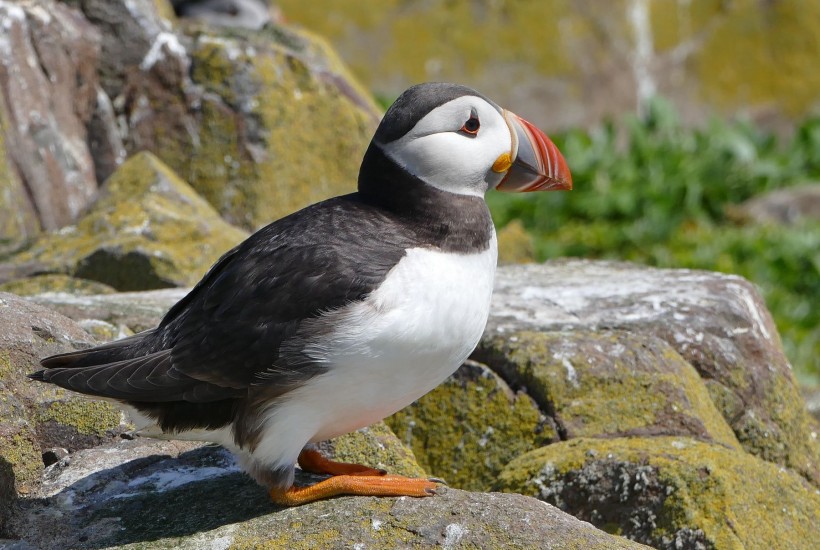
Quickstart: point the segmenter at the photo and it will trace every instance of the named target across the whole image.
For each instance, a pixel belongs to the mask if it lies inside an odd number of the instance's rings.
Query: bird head
[[[431,186],[457,194],[482,196],[489,189],[518,192],[545,190],[570,190],[573,184],[566,161],[551,140],[534,125],[510,111],[503,109],[481,94],[465,86],[446,83],[426,83],[411,87],[400,96],[388,110],[374,136],[372,145],[378,146],[386,155],[407,172]]]

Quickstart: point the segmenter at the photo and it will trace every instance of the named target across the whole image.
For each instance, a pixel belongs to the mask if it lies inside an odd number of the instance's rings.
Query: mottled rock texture
[[[505,346],[514,347],[518,332],[621,331],[631,334],[630,338],[644,340],[644,349],[628,353],[656,354],[678,364],[681,373],[691,372],[675,356],[676,354],[697,371],[699,378],[678,378],[682,387],[690,387],[686,402],[697,403],[703,389],[692,389],[692,383],[703,386],[745,450],[765,460],[790,467],[817,485],[820,480],[818,440],[771,318],[757,290],[746,280],[736,276],[697,271],[652,269],[624,263],[571,260],[550,262],[544,266],[509,266],[498,278],[487,332],[473,357],[495,369],[494,357],[505,356]],[[561,346],[540,348],[558,372],[566,359],[572,369],[595,370],[596,353],[580,354]],[[611,351],[597,357],[617,362],[617,342],[611,343]],[[686,411],[675,412],[679,425],[696,408],[687,407]],[[645,391],[632,394],[649,402],[657,397]],[[546,409],[556,405],[548,398],[539,404]],[[620,419],[619,425],[628,426],[636,420]],[[647,375],[636,372],[633,382]],[[618,375],[613,370],[611,381],[617,383]],[[703,426],[716,425],[702,418]],[[559,391],[561,386],[553,386],[550,391]],[[725,432],[718,440],[727,441]],[[520,362],[526,368],[526,355]],[[653,384],[661,384],[659,375]],[[516,383],[526,384],[526,378]]]
[[[639,544],[604,533],[540,501],[519,495],[470,493],[446,488],[436,497],[420,499],[404,498],[345,497],[284,510],[272,505],[265,491],[239,472],[230,455],[221,449],[168,442],[131,441],[92,450],[82,451],[49,467],[38,500],[25,501],[14,518],[12,527],[27,543],[39,548],[98,548],[102,547],[199,549],[204,547],[313,549],[318,548],[408,548],[442,546],[446,548],[587,548],[592,549],[645,548]],[[315,482],[314,476],[299,475],[297,483]]]
[[[12,504],[18,495],[31,494],[38,487],[43,469],[42,451],[49,448],[64,448],[72,451],[97,445],[117,434],[120,429],[120,414],[107,403],[88,400],[53,386],[32,383],[26,375],[36,370],[40,357],[87,347],[94,342],[89,334],[69,319],[49,309],[27,301],[12,294],[0,293],[0,535],[4,530]]]
[[[529,450],[560,439],[552,418],[545,415],[530,396],[522,392],[513,392],[504,380],[484,365],[469,360],[453,375],[437,388],[410,406],[388,418],[387,422],[400,439],[412,448],[424,467],[453,486],[470,490],[488,490],[494,486],[497,475],[510,460]]]
[[[740,222],[759,224],[796,225],[802,223],[820,220],[820,183],[813,183],[787,189],[773,191],[750,199],[731,209],[728,213],[731,217]]]
[[[93,198],[97,188],[94,162],[88,146],[88,126],[95,116],[103,116],[97,110],[99,83],[96,70],[100,52],[100,36],[94,27],[76,11],[54,1],[0,2],[0,21],[3,31],[0,35],[0,130],[0,201],[0,239],[20,243],[32,237],[40,229],[53,230],[74,221],[83,209]]]
[[[367,0],[360,2],[281,0],[276,3],[290,22],[302,24],[330,39],[355,73],[372,89],[390,99],[411,83],[428,80],[460,81],[479,88],[502,105],[511,105],[544,129],[592,125],[619,113],[632,113],[640,101],[655,93],[671,98],[686,121],[705,122],[712,113],[747,115],[770,127],[781,128],[817,109],[820,76],[814,69],[820,60],[820,44],[814,38],[820,31],[820,4],[798,0],[712,2],[655,0],[500,2],[434,0],[414,3],[397,0]]]
[[[796,473],[736,450],[687,438],[658,437],[654,438],[620,438],[604,440],[574,439],[535,450],[516,459],[500,474],[499,485],[505,489],[535,496],[587,521],[657,548],[738,548],[759,549],[784,548],[810,548],[816,538],[820,517],[820,494]]]
[[[154,153],[186,180],[231,223],[249,229],[256,228],[311,203],[355,189],[359,162],[380,116],[380,110],[321,38],[276,24],[254,31],[210,27],[176,19],[165,0],[90,0],[63,2],[52,0],[0,1],[0,208],[0,258],[26,246],[41,230],[52,231],[77,222],[104,183],[126,158],[146,150]],[[1,279],[37,273],[41,265],[15,263],[15,269],[0,268]]]
[[[812,470],[817,450],[816,430],[798,394],[766,311],[753,288],[741,278],[681,270],[659,270],[611,262],[557,261],[539,265],[500,268],[491,319],[475,356],[439,388],[387,421],[397,435],[381,424],[322,445],[328,455],[414,475],[424,472],[444,478],[452,487],[523,492],[545,500],[609,532],[663,548],[767,548],[775,541],[806,541],[820,509]],[[166,464],[139,474],[142,462],[125,462],[131,451],[109,449],[70,454],[52,466],[45,483],[72,470],[70,481],[43,495],[50,511],[72,518],[60,541],[81,546],[116,544],[195,547],[218,540],[240,547],[338,545],[340,541],[405,545],[453,542],[453,547],[471,547],[470,531],[488,536],[483,547],[532,547],[539,529],[548,529],[540,543],[573,547],[555,532],[556,518],[532,514],[537,506],[516,496],[480,495],[451,490],[432,499],[339,499],[287,511],[269,509],[265,495],[219,454],[183,447],[181,459],[145,458],[151,464]],[[43,294],[30,298],[81,321],[88,330],[108,330],[109,336],[153,327],[169,307],[186,294],[181,288],[148,292],[93,295]],[[37,500],[24,499],[13,524],[18,537],[56,536]],[[159,453],[180,454],[165,443],[126,442],[116,449],[153,444]],[[316,514],[348,519],[341,525],[316,524]],[[243,494],[241,503],[213,508],[234,493]],[[407,506],[422,516],[393,516]],[[580,548],[599,544],[598,539],[583,539]],[[108,483],[99,471],[107,469],[116,481]],[[93,503],[97,498],[113,503],[104,509]],[[415,517],[407,528],[396,517]],[[80,512],[69,506],[73,501],[87,507]],[[605,544],[629,544],[621,539],[607,539]],[[431,514],[454,519],[440,524]],[[471,528],[465,517],[484,526]]]
[[[195,284],[221,255],[246,237],[247,233],[226,223],[212,207],[156,157],[149,153],[139,153],[128,160],[107,180],[103,192],[85,216],[74,226],[68,226],[59,232],[45,235],[17,257],[18,262],[38,264],[41,272],[66,273],[79,278],[92,280],[122,290],[169,287]]]

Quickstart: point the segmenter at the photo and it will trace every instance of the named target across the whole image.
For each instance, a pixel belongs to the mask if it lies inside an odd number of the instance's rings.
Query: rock
[[[210,25],[234,27],[242,27],[256,30],[263,27],[275,19],[278,24],[282,22],[277,10],[272,10],[267,0],[171,0],[176,15],[182,18],[192,18],[206,23]]]
[[[8,155],[9,165],[0,160],[0,184],[8,190],[0,205],[0,219],[9,220],[0,224],[0,239],[20,240],[32,237],[40,227],[52,230],[72,222],[93,198],[97,188],[93,161],[86,143],[86,126],[95,110],[99,86],[96,71],[99,53],[99,34],[78,12],[52,0],[29,0],[22,2],[0,1],[0,23],[4,29],[0,37],[0,89],[2,97],[0,119],[5,138],[0,138],[0,157]]]
[[[172,63],[185,64],[185,58],[171,29],[171,21],[167,18],[172,15],[165,1],[159,2],[152,0],[82,0],[78,5],[86,19],[93,23],[100,38],[101,53],[99,67],[100,82],[108,97],[117,99],[123,92],[127,75],[140,71],[140,66],[144,65],[148,69],[146,61],[166,59]]]
[[[736,221],[760,224],[795,225],[803,222],[820,221],[820,183],[813,183],[807,185],[776,190],[748,200],[732,208],[726,213]]]
[[[28,296],[51,292],[55,292],[69,294],[74,296],[108,294],[116,292],[114,288],[104,284],[86,279],[81,279],[60,274],[45,274],[14,280],[0,284],[0,292],[7,292],[23,296]]]
[[[359,164],[379,117],[378,109],[347,73],[328,46],[317,37],[281,27],[241,34],[196,27],[189,46],[192,84],[203,91],[196,98],[196,108],[185,108],[192,116],[143,109],[130,111],[132,149],[138,147],[153,151],[193,185],[229,222],[252,230],[316,201],[355,190]],[[130,93],[129,105],[154,105],[163,92],[141,79]],[[198,129],[193,136],[189,127]]]
[[[300,24],[327,37],[368,88],[389,100],[413,82],[447,81],[468,83],[503,105],[514,105],[517,112],[544,130],[597,126],[603,121],[632,114],[653,95],[668,98],[691,124],[705,126],[710,116],[747,117],[767,127],[784,130],[816,112],[816,90],[820,85],[813,72],[820,57],[820,48],[813,41],[820,31],[820,4],[792,2],[716,2],[705,6],[701,2],[633,0],[622,2],[505,2],[477,3],[440,0],[409,4],[398,0],[375,1],[364,10],[357,2],[277,0],[276,4],[290,23]]]
[[[650,438],[576,439],[547,446],[524,455],[509,464],[500,476],[499,485],[505,489],[535,496],[593,524],[657,548],[807,548],[816,537],[816,526],[820,524],[820,495],[797,474],[740,451],[687,438],[654,437]]]
[[[30,200],[26,195],[26,190],[9,157],[6,143],[7,125],[2,108],[0,108],[0,258],[17,250],[39,233],[40,226],[38,217]]]
[[[80,452],[49,467],[43,486],[34,498],[22,501],[15,515],[11,534],[22,543],[41,548],[81,548],[106,546],[152,548],[254,547],[291,548],[382,547],[387,548],[429,546],[484,548],[640,548],[644,546],[602,532],[540,501],[519,495],[470,493],[444,488],[439,495],[423,499],[401,498],[343,497],[283,510],[271,504],[265,491],[238,470],[230,454],[219,448],[140,439]],[[300,474],[296,482],[314,482],[316,477]]]
[[[418,463],[412,451],[402,443],[383,421],[370,426],[320,444],[319,448],[327,457],[340,462],[347,462],[367,465],[376,468],[386,469],[389,473],[414,477],[427,477],[427,472]]]
[[[107,403],[90,401],[53,386],[32,383],[25,376],[37,369],[40,357],[80,349],[93,344],[91,337],[71,320],[44,307],[29,302],[12,294],[0,293],[0,535],[7,520],[11,502],[20,494],[31,494],[39,484],[43,467],[42,450],[55,447],[65,448],[72,451],[99,444],[120,432],[120,413]]]
[[[736,276],[686,270],[653,269],[624,263],[567,260],[548,262],[544,265],[512,266],[499,270],[489,322],[483,339],[473,357],[494,369],[493,354],[499,338],[509,340],[522,332],[621,330],[645,339],[662,354],[666,353],[650,342],[653,337],[662,340],[697,370],[713,401],[745,450],[764,459],[793,469],[816,484],[820,483],[820,476],[817,440],[772,320],[757,290],[746,280]]]
[[[91,209],[76,225],[41,238],[12,261],[24,263],[34,261],[47,267],[43,270],[96,281],[121,290],[157,288],[195,284],[222,254],[246,237],[246,233],[225,223],[212,208],[166,166],[150,153],[141,153],[131,158],[117,170],[107,182],[103,193]]]
[[[164,315],[174,304],[185,296],[189,289],[172,288],[152,291],[80,296],[63,293],[47,293],[28,297],[30,301],[52,308],[66,316],[77,321],[90,320],[102,321],[117,326],[125,326],[135,333],[157,326]]]
[[[481,356],[514,387],[523,388],[549,414],[562,438],[678,435],[689,436],[719,443],[731,448],[740,449],[736,437],[710,398],[709,392],[695,369],[665,342],[653,336],[606,330],[596,331],[575,330],[571,332],[517,332],[512,336],[498,336],[484,343]]]
[[[445,479],[450,486],[471,490],[488,490],[495,484],[496,476],[510,460],[529,450],[559,439],[551,418],[547,418],[527,394],[513,392],[499,376],[482,364],[469,360],[441,385],[410,406],[388,418],[386,422],[413,451],[424,468],[437,477]]]

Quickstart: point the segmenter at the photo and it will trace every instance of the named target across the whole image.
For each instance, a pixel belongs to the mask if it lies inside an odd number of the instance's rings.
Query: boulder
[[[72,451],[98,445],[121,433],[121,415],[110,404],[85,399],[54,386],[31,382],[26,375],[37,370],[39,359],[48,355],[80,349],[93,344],[93,339],[73,321],[49,309],[27,301],[12,294],[0,293],[0,533],[2,533],[10,510],[10,504],[19,495],[32,493],[38,487],[43,469],[42,451],[51,448],[60,448]]]
[[[683,437],[638,437],[603,440],[579,438],[550,445],[523,455],[509,464],[501,474],[498,484],[502,489],[536,496],[579,518],[631,539],[662,549],[695,548],[808,548],[816,538],[820,517],[820,494],[796,473],[740,451]]]
[[[223,221],[210,205],[200,197],[165,165],[150,153],[141,153],[127,160],[106,182],[104,191],[88,213],[74,226],[41,237],[28,249],[11,260],[16,263],[34,262],[43,266],[40,271],[66,274],[103,283],[120,290],[160,288],[195,284],[223,253],[245,238],[247,234]]]
[[[135,440],[79,452],[50,466],[36,499],[22,501],[13,519],[11,535],[22,543],[33,547],[74,548],[104,547],[197,549],[205,547],[269,548],[387,548],[441,546],[448,548],[645,548],[639,544],[603,532],[531,497],[508,494],[481,494],[443,488],[437,496],[419,499],[408,498],[342,497],[287,509],[273,506],[264,490],[239,471],[230,454],[219,448],[170,442]],[[299,473],[297,483],[312,483],[319,478]]]
[[[0,239],[20,243],[33,237],[40,228],[52,230],[72,222],[93,198],[97,188],[94,162],[87,143],[87,126],[93,117],[106,117],[97,109],[99,86],[96,70],[100,51],[99,36],[94,27],[75,10],[53,0],[29,0],[22,2],[0,1],[0,24],[4,29],[0,37],[0,131],[0,191]]]
[[[506,372],[501,364],[497,370],[494,359],[522,333],[545,332],[619,331],[628,333],[634,345],[647,346],[645,350],[633,349],[628,354],[667,356],[666,362],[676,363],[681,374],[687,370],[671,353],[671,349],[695,369],[713,402],[746,451],[774,463],[794,469],[814,484],[820,483],[820,459],[817,439],[773,322],[756,288],[742,277],[709,272],[645,268],[634,264],[561,259],[541,265],[510,266],[499,270],[488,327],[473,357],[501,373]],[[564,357],[557,357],[542,347],[532,363],[538,363],[539,358],[553,363],[553,373],[570,372],[564,365]],[[700,422],[716,441],[727,442],[725,435],[715,438],[715,423],[704,418]],[[580,369],[584,354],[565,357],[573,369]],[[589,344],[583,344],[591,359],[607,360]],[[634,375],[635,392],[647,388],[639,379],[647,374]],[[557,392],[572,385],[553,374],[560,385],[550,389]],[[682,423],[690,411],[680,411],[671,417]],[[661,375],[656,373],[650,387],[663,387]],[[690,404],[701,400],[694,392],[685,398]],[[635,419],[623,418],[618,423],[634,426]],[[610,346],[610,357],[618,350],[617,341]],[[528,359],[524,356],[515,362],[524,366]],[[594,363],[582,368],[596,371]],[[617,381],[619,374],[613,373],[610,381]],[[661,348],[657,339],[668,344]],[[515,388],[516,380],[507,380]]]
[[[527,393],[547,411],[561,438],[683,435],[716,442],[735,449],[741,448],[735,435],[711,399],[705,384],[695,369],[664,341],[650,335],[642,335],[621,331],[602,330],[598,331],[575,330],[571,332],[517,332],[511,336],[498,336],[484,343],[482,355],[513,387],[526,388]]]
[[[469,490],[489,490],[494,486],[497,475],[509,461],[523,453],[559,439],[552,417],[546,416],[528,394],[512,391],[504,380],[484,365],[469,360],[441,385],[410,406],[388,418],[387,423],[406,445],[411,447],[424,468],[434,475],[445,480],[451,486]]]
[[[731,208],[727,213],[732,218],[740,222],[759,224],[794,225],[806,222],[820,222],[820,183],[813,183],[805,185],[776,190],[753,198]]]
[[[320,38],[277,25],[251,34],[188,25],[191,85],[195,91],[195,106],[182,105],[173,113],[170,106],[181,101],[178,91],[142,78],[130,82],[126,116],[131,120],[130,149],[150,149],[193,185],[230,223],[252,230],[319,200],[355,190],[360,161],[378,121],[379,112],[366,92],[362,91],[330,49]],[[175,98],[165,99],[168,93],[176,94]]]
[[[49,307],[74,320],[94,320],[127,327],[135,333],[155,327],[170,308],[187,294],[189,289],[170,288],[151,291],[93,295],[78,295],[63,293],[46,293],[28,297],[30,301]]]

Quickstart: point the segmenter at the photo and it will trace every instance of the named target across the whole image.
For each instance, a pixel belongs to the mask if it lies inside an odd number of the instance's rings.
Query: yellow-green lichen
[[[53,421],[65,426],[73,427],[81,434],[103,436],[110,430],[118,428],[120,424],[121,414],[111,403],[80,398],[67,399],[69,400],[51,402],[44,405],[39,412],[37,422]]]
[[[384,422],[380,422],[369,427],[337,438],[331,441],[333,449],[333,459],[342,462],[350,462],[387,470],[388,473],[413,477],[424,477],[427,473],[418,463],[412,451],[404,446],[401,442]]]
[[[605,501],[597,502],[597,512],[584,504],[594,502],[596,486],[618,489],[610,506],[622,508],[624,518],[641,513],[641,505],[649,512],[651,530],[638,539],[645,543],[670,545],[678,537],[693,536],[700,529],[705,545],[717,548],[798,548],[814,538],[813,532],[820,521],[820,495],[794,473],[740,451],[687,438],[658,437],[654,438],[578,439],[557,443],[529,453],[510,463],[499,478],[499,486],[506,490],[524,493],[559,502],[565,510],[593,522],[609,512]],[[628,533],[637,527],[621,523],[619,528]],[[615,479],[631,471],[634,479]]]
[[[504,338],[498,338],[488,345],[493,366],[504,371],[506,377],[527,388],[529,393],[541,406],[552,410],[558,423],[565,431],[566,437],[608,437],[622,435],[686,434],[716,441],[732,447],[740,448],[733,432],[714,405],[697,371],[669,346],[656,338],[620,332],[601,332],[545,333],[524,331]]]
[[[355,189],[359,163],[375,124],[375,109],[369,96],[353,81],[321,40],[309,34],[273,27],[267,31],[237,35],[226,32],[219,36],[198,34],[192,50],[192,79],[208,91],[198,112],[199,140],[189,146],[156,151],[172,167],[187,178],[196,189],[230,221],[249,229],[256,228],[314,202]]]
[[[474,80],[497,68],[500,74],[508,74],[505,69],[518,66],[536,67],[539,73],[547,75],[563,74],[572,68],[567,49],[572,44],[565,39],[565,29],[582,24],[567,1],[551,2],[548,7],[539,2],[505,3],[436,2],[420,4],[408,4],[397,0],[356,2],[355,7],[323,2],[307,3],[287,0],[280,4],[290,20],[316,31],[341,48],[353,71],[371,86],[380,79],[394,79],[400,75],[404,81],[422,82],[450,75],[449,79],[460,81]],[[538,36],[538,48],[531,47],[532,36]]]
[[[46,292],[58,292],[69,293],[73,295],[111,294],[116,290],[107,285],[94,281],[72,277],[60,274],[46,274],[26,278],[13,280],[0,285],[0,291],[13,293],[22,296],[30,296]]]
[[[39,482],[43,467],[41,452],[35,436],[28,426],[18,426],[15,432],[7,436],[0,434],[0,463],[7,463],[11,468],[14,481],[14,488],[18,494],[26,494],[32,491]],[[14,429],[12,423],[7,420],[0,419],[4,425],[5,430]]]
[[[35,261],[44,264],[50,272],[66,273],[104,283],[121,290],[134,290],[194,284],[220,255],[247,236],[244,232],[225,223],[216,212],[166,165],[149,153],[139,153],[125,163],[107,180],[104,192],[89,212],[75,226],[41,238],[29,249],[14,258],[16,262]]]
[[[461,367],[460,372],[410,406],[385,420],[400,439],[410,446],[424,469],[445,480],[452,486],[472,490],[487,490],[493,483],[498,472],[512,459],[520,454],[559,438],[537,407],[526,395],[514,395],[499,378],[483,366],[469,364]]]

